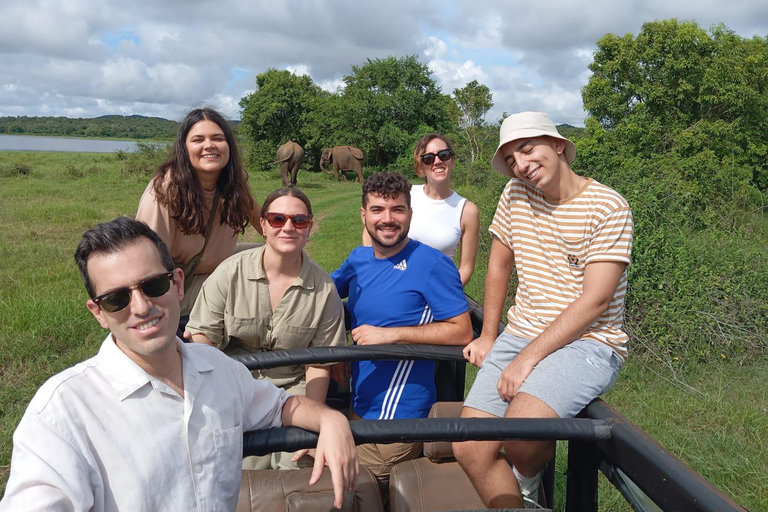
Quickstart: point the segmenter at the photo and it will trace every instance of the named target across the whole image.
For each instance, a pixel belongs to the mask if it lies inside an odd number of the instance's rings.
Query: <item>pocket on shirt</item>
[[[215,432],[214,436],[216,453],[215,457],[216,463],[217,478],[219,487],[222,491],[221,495],[224,501],[230,500],[232,496],[236,496],[239,492],[241,478],[243,451],[243,426],[241,424],[236,427]]]
[[[287,324],[284,324],[280,329],[279,339],[273,341],[275,344],[273,348],[287,349],[294,348],[308,348],[316,333],[316,327]]]
[[[583,272],[585,265],[589,240],[588,238],[572,239],[563,238],[563,245],[566,253],[563,256],[565,265],[572,271],[579,272]]]
[[[228,336],[238,338],[242,344],[255,350],[260,350],[263,336],[267,331],[267,326],[257,317],[251,317],[247,318],[239,317],[227,314],[225,320]]]

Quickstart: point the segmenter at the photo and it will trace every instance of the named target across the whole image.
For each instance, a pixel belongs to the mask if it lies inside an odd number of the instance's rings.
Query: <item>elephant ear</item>
[[[350,147],[350,151],[353,156],[357,159],[359,160],[363,160],[364,156],[362,151],[358,148],[354,147]]]

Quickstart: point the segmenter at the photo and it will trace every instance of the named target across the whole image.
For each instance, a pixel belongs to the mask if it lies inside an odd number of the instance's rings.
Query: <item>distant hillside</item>
[[[560,134],[565,137],[573,141],[577,140],[585,136],[586,132],[585,128],[579,127],[575,127],[571,125],[567,124],[560,124],[562,125],[557,125],[557,129]]]
[[[155,117],[148,117],[136,115],[127,116],[115,115],[107,115],[94,118],[40,117],[0,117],[0,134],[13,135],[39,135],[96,138],[114,138],[144,140],[172,140],[175,136],[179,126],[178,122]]]

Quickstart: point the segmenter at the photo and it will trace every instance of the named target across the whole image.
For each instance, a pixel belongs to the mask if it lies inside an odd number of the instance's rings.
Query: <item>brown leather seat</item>
[[[450,442],[430,442],[422,445],[425,457],[400,463],[393,468],[391,475],[389,500],[391,512],[423,512],[456,511],[469,512],[486,509],[483,503],[466,474],[455,460]],[[429,418],[455,418],[460,416],[463,402],[436,402],[429,412]],[[503,510],[524,512],[525,509],[503,509]]]
[[[326,468],[319,482],[312,486],[308,484],[312,471],[312,467],[296,470],[244,470],[236,512],[295,512],[299,511],[318,512],[333,512],[333,490],[330,473]],[[361,466],[356,487],[345,495],[342,512],[385,512],[374,476],[367,468]]]
[[[450,442],[423,443],[425,457],[400,463],[393,468],[390,481],[390,508],[392,512],[430,512],[435,511],[485,509],[484,505],[468,478],[454,458]],[[450,417],[459,417],[462,406],[462,402],[437,402],[430,411],[429,418]]]

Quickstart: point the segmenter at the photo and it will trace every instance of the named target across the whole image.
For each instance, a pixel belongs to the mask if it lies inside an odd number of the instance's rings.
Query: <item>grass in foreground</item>
[[[134,214],[148,179],[121,176],[115,155],[0,152],[0,163],[22,162],[32,171],[26,175],[0,176],[0,214],[5,221],[0,226],[0,425],[0,495],[4,492],[11,455],[11,436],[33,394],[46,378],[94,354],[105,334],[84,307],[86,296],[71,256],[84,230],[122,214]],[[768,362],[761,360],[748,367],[738,367],[727,361],[721,364],[691,368],[685,378],[693,390],[677,386],[656,373],[630,360],[607,400],[630,419],[734,499],[752,510],[768,510],[768,455],[764,436],[768,429]],[[328,176],[301,171],[298,184],[311,199],[316,220],[308,248],[309,255],[327,270],[334,270],[360,241],[360,184],[332,181]],[[497,191],[459,187],[459,192],[475,201],[481,209],[483,238],[497,198]],[[261,202],[268,192],[281,186],[276,168],[269,172],[252,173],[251,184],[255,195]],[[481,253],[468,292],[480,301],[487,259],[487,240],[481,240]],[[600,510],[630,510],[623,500],[605,481],[600,491]],[[565,471],[565,446],[558,449],[558,475]],[[243,237],[244,241],[259,241],[259,234],[250,228]],[[562,506],[563,489],[558,500]]]

